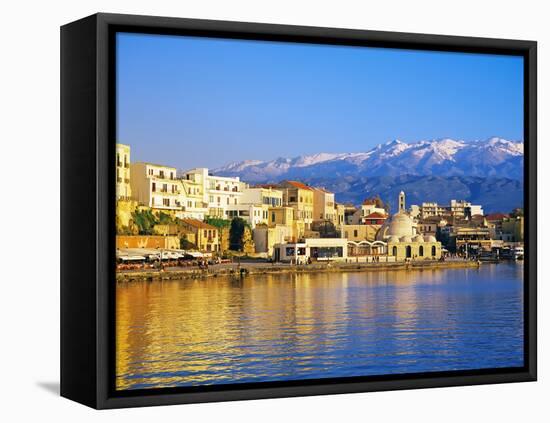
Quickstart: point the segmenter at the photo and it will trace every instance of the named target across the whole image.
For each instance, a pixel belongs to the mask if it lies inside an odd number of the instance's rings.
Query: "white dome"
[[[407,236],[403,236],[400,238],[400,242],[412,242],[412,240],[411,236],[405,235]]]
[[[413,241],[416,242],[424,242],[424,239],[422,235],[417,235],[413,237]]]
[[[393,235],[392,237],[391,235],[387,241],[389,243],[397,243],[399,242],[399,238],[397,236]]]
[[[427,242],[436,242],[436,238],[432,235],[426,235],[428,236],[424,236],[424,241]]]
[[[388,228],[387,235],[392,236],[396,236],[400,238],[406,236],[412,237],[414,235],[413,230],[413,223],[411,218],[407,214],[400,212],[392,216],[391,221]]]

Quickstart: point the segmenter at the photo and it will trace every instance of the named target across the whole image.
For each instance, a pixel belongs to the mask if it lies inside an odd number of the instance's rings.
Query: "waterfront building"
[[[128,145],[117,143],[116,146],[116,200],[130,200],[132,195],[130,180],[130,146]]]
[[[478,252],[482,250],[489,251],[491,250],[493,246],[498,244],[500,244],[491,239],[489,228],[477,227],[460,227],[455,229],[453,236],[454,240],[454,245],[457,252],[464,253]]]
[[[142,162],[130,164],[130,182],[132,194],[140,205],[144,205],[153,209],[164,211],[176,211],[181,210],[180,198],[181,192],[181,185],[176,177],[176,168],[168,166]]]
[[[204,252],[216,252],[220,251],[220,242],[218,230],[216,227],[199,220],[190,218],[181,219],[181,226],[187,231],[192,233],[194,242],[192,242],[197,250]]]
[[[244,204],[265,205],[269,207],[281,207],[283,204],[283,192],[281,189],[277,189],[271,186],[258,186],[256,187],[245,187],[243,190],[242,195],[240,199],[240,204]]]
[[[202,220],[209,214],[208,202],[207,204],[204,200],[204,187],[202,182],[201,175],[193,174],[186,174],[178,181],[181,185],[180,194],[178,201],[181,206],[181,210],[176,213],[176,217],[183,218],[192,218]]]
[[[524,216],[518,216],[516,217],[509,217],[504,219],[502,223],[502,240],[509,242],[520,243],[524,242]]]
[[[275,244],[279,244],[293,241],[292,227],[290,226],[277,224],[273,225],[267,225],[264,224],[255,226],[253,233],[253,238],[255,246],[255,253],[264,253],[269,257],[273,257],[274,248]]]
[[[308,238],[300,242],[275,244],[273,248],[273,259],[277,262],[288,262],[296,264],[304,264],[310,261],[347,261],[348,251],[347,240],[340,238]]]
[[[323,188],[312,188],[313,192],[313,220],[321,220],[330,221],[336,224],[335,201],[335,194]]]
[[[376,236],[380,229],[382,225],[370,225],[359,224],[355,225],[342,225],[342,237],[354,242],[367,241],[371,242],[376,240]]]
[[[417,225],[418,231],[424,235],[431,235],[436,236],[438,228],[442,228],[446,226],[449,222],[444,218],[440,216],[431,216],[419,220]]]
[[[424,202],[421,206],[413,205],[410,211],[411,215],[423,219],[434,216],[447,216],[455,218],[464,218],[469,219],[473,216],[480,215],[484,215],[482,205],[476,205],[464,200],[451,200],[449,205],[440,205],[435,202]]]
[[[195,168],[184,172],[184,179],[190,179],[200,181],[203,185],[203,201],[208,204],[208,215],[212,217],[227,218],[227,206],[239,204],[243,191],[246,186],[238,177],[227,177],[217,176],[210,174],[207,168]]]
[[[269,206],[265,204],[239,204],[233,205],[231,204],[227,206],[226,213],[226,218],[231,219],[238,217],[244,219],[250,226],[253,230],[258,224],[267,224],[269,216]]]
[[[345,205],[336,202],[335,207],[335,223],[336,227],[340,227],[340,226],[345,224]]]
[[[376,240],[385,242],[387,245],[387,254],[395,258],[396,261],[411,260],[436,260],[441,258],[441,243],[436,240],[435,236],[431,235],[424,235],[419,232],[417,224],[406,211],[405,196],[401,191],[398,202],[399,206],[398,212],[384,222],[376,236]]]
[[[377,216],[381,216],[378,218],[386,219],[386,211],[381,205],[379,200],[375,199],[365,199],[359,209],[355,210],[351,217],[349,224],[357,225],[358,224],[368,224]]]
[[[280,185],[283,191],[283,202],[285,206],[291,206],[294,210],[294,221],[302,221],[304,225],[304,230],[309,230],[313,219],[313,213],[314,193],[312,188],[298,181],[283,181]],[[301,236],[304,234],[302,233],[297,236]]]
[[[296,240],[303,237],[305,233],[305,225],[304,221],[295,219],[295,208],[288,206],[281,207],[274,207],[268,209],[268,226],[273,227],[278,225],[290,227],[290,233],[292,240]]]

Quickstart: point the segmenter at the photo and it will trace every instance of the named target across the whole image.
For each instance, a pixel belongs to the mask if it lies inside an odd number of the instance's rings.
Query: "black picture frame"
[[[530,381],[537,379],[537,201],[536,197],[537,153],[537,46],[535,41],[525,41],[328,28],[111,14],[99,13],[65,25],[61,31],[61,396],[98,409],[343,393]],[[526,253],[524,294],[525,364],[522,368],[495,369],[402,375],[331,379],[205,387],[201,389],[169,388],[115,392],[114,388],[114,268],[115,246],[114,239],[115,121],[114,34],[118,31],[163,34],[174,34],[243,39],[367,46],[422,50],[489,53],[524,56],[524,107],[525,177],[524,202],[526,209],[525,249]]]

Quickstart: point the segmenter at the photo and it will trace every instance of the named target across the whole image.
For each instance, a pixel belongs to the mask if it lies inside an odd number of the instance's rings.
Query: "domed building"
[[[394,256],[396,261],[402,261],[407,259],[416,260],[433,260],[441,258],[441,243],[436,240],[434,236],[423,236],[418,232],[418,228],[416,223],[405,210],[405,194],[402,190],[399,196],[399,211],[390,218],[386,220],[376,235],[376,240],[387,243],[387,250],[388,256]]]

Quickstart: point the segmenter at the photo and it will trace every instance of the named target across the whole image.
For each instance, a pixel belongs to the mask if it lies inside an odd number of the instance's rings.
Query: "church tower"
[[[399,203],[398,201],[399,207],[398,212],[405,212],[406,207],[405,198],[405,194],[402,190],[399,195]]]

